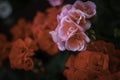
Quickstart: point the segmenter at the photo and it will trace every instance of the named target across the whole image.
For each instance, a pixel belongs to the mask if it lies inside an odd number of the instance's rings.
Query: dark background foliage
[[[96,3],[97,9],[97,14],[93,20],[92,23],[92,28],[95,32],[96,39],[103,40],[114,43],[116,47],[116,48],[120,49],[120,0],[90,0]],[[36,74],[31,71],[13,70],[8,66],[8,63],[5,64],[7,65],[3,68],[0,68],[0,80],[66,80],[62,73],[65,67],[64,66],[65,63],[70,54],[66,51],[65,52],[61,54],[61,53],[53,57],[46,55],[38,55],[36,56],[41,56],[43,57],[38,57],[36,58],[41,59],[45,62],[43,63],[45,67],[47,72],[45,73],[40,73]],[[9,30],[16,22],[19,18],[23,17],[29,21],[32,21],[37,11],[44,11],[49,7],[51,7],[47,0],[7,0],[9,1],[11,5],[13,10],[12,14],[8,17],[4,19],[0,18],[0,33],[5,33],[8,38],[8,40],[11,40],[11,36],[9,32]],[[64,3],[72,3],[76,0],[65,0]],[[82,1],[86,1],[88,0],[84,0]]]

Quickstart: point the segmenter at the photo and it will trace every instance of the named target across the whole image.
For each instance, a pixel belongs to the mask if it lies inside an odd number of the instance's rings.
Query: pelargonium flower
[[[28,47],[23,40],[19,39],[17,40],[15,42],[14,41],[12,45],[13,45],[10,52],[9,57],[10,62],[11,66],[11,68],[15,69],[19,69],[30,70],[34,67],[34,64],[31,58],[34,54],[33,49],[29,49]]]
[[[81,33],[76,33],[70,36],[66,41],[62,41],[61,39],[59,39],[59,37],[57,38],[58,41],[55,40],[58,46],[59,50],[64,51],[66,48],[67,50],[71,50],[71,51],[82,51],[86,49],[86,42],[89,42],[90,40],[85,33],[82,32]],[[53,31],[53,32],[51,32],[51,34],[53,36],[54,39],[56,39],[56,38],[58,35],[56,35],[56,32]],[[58,39],[59,39],[59,40]]]
[[[90,40],[86,34],[85,35],[85,31],[89,29],[91,25],[91,24],[88,18],[90,18],[96,14],[95,8],[96,8],[95,4],[94,3],[89,1],[85,2],[80,1],[76,1],[73,5],[69,4],[65,5],[62,9],[60,14],[57,17],[58,25],[56,29],[54,30],[56,31],[51,31],[50,34],[52,35],[53,41],[57,43],[59,49],[63,51],[63,50],[68,49],[66,50],[77,51],[81,51],[85,50],[86,46],[86,43],[90,41]]]
[[[92,2],[91,1],[83,2],[79,0],[77,0],[73,5],[75,8],[80,10],[85,14],[86,18],[90,18],[93,17],[96,13],[96,5]]]
[[[74,55],[72,54],[68,59],[65,65],[66,67],[66,69],[64,71],[64,75],[67,79],[68,80],[98,80],[98,77],[105,76],[103,75],[110,73],[108,72],[109,66],[108,67],[109,63],[109,59],[108,55],[107,55],[103,53],[91,51],[84,51],[82,52],[78,53],[80,54]]]
[[[79,29],[80,31],[84,31],[83,30],[80,26],[75,23],[67,16],[65,16],[61,21],[61,23],[57,26],[56,31],[58,35],[62,40],[66,40],[69,36],[73,34]]]
[[[63,19],[63,18],[67,16],[68,17],[75,23],[81,26],[84,30],[85,31],[89,29],[91,25],[90,21],[88,20],[86,20],[85,16],[82,11],[79,11],[81,10],[71,8],[70,10],[65,9],[64,8],[60,15],[57,16],[57,19],[60,24],[61,22]],[[69,5],[65,6],[68,7],[72,7]],[[63,11],[65,10],[65,12]]]
[[[69,17],[65,16],[67,17],[65,17],[61,20],[61,24],[58,25],[55,31],[50,32],[51,36],[52,35],[54,42],[56,42],[58,44],[58,48],[63,51],[63,50],[68,49],[66,50],[76,51],[80,51],[84,50],[86,46],[85,46],[87,41],[88,43],[90,40],[87,36],[83,31],[83,30],[80,26],[73,22],[72,21]]]

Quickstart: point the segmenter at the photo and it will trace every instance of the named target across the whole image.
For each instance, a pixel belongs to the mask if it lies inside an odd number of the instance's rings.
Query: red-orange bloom
[[[13,37],[13,41],[14,40],[21,38],[24,39],[26,37],[30,36],[31,34],[32,23],[28,22],[23,18],[22,18],[18,20],[17,24],[12,27],[10,31]]]
[[[67,68],[66,70],[65,68],[64,74],[67,78],[69,80],[85,80],[83,79],[89,80],[93,80],[95,78],[94,75],[99,76],[101,75],[99,74],[105,74],[102,72],[107,72],[108,70],[108,65],[109,59],[108,55],[102,54],[104,53],[89,51],[83,51],[76,55],[71,55],[65,65]]]
[[[11,51],[9,57],[10,62],[11,66],[11,68],[15,69],[19,69],[30,70],[33,68],[34,64],[31,58],[34,54],[32,49],[29,49],[23,40],[19,39],[14,42],[13,43]]]
[[[109,62],[110,66],[110,70],[111,72],[115,72],[119,70],[120,70],[119,67],[120,61],[119,57],[120,59],[120,50],[115,49],[115,47],[112,43],[103,41],[101,40],[97,40],[99,41],[94,41],[90,44],[88,45],[87,50],[99,52],[102,52],[109,55],[110,62],[109,60],[110,64]]]
[[[50,8],[49,10],[48,8],[46,12],[47,16],[44,16],[43,13],[38,12],[34,20],[34,23],[32,28],[32,32],[34,39],[37,44],[39,48],[40,49],[51,55],[55,55],[58,51],[57,45],[54,43],[52,39],[50,34],[49,33],[50,31],[55,29],[57,25],[57,20],[56,18],[58,11],[59,13],[59,9],[54,8]],[[38,21],[40,18],[44,18],[44,20],[45,21],[41,22]],[[41,21],[43,19],[39,20]],[[54,12],[56,13],[53,13]]]

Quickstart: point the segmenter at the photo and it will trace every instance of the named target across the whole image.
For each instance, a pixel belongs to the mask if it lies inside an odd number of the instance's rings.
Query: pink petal
[[[81,32],[82,35],[84,40],[88,43],[89,41],[90,43],[90,38],[83,32]]]
[[[87,14],[86,13],[87,18],[89,18],[93,17],[96,13],[96,6],[93,2],[89,1],[88,1],[84,3],[85,5],[88,9],[86,12]]]
[[[77,27],[80,27],[73,22],[68,20],[67,21],[67,17],[65,18],[63,18],[61,22],[61,26],[59,27],[58,32],[59,37],[63,40],[66,40],[70,34],[74,34],[79,28]]]
[[[72,20],[78,24],[79,24],[81,19],[84,15],[80,10],[69,10],[69,14],[68,14],[71,18]]]
[[[64,51],[65,49],[65,43],[61,41],[57,43],[59,50]]]
[[[75,8],[82,10],[84,6],[83,2],[79,0],[76,0],[73,5]]]
[[[93,2],[89,1],[85,2],[80,1],[76,1],[73,5],[74,7],[84,12],[86,17],[86,18],[90,18],[94,16],[96,13],[96,6]]]
[[[62,4],[63,2],[63,0],[48,0],[51,5],[54,6],[58,6]]]
[[[81,42],[77,40],[70,40],[66,42],[66,49],[73,51],[80,51],[84,50],[85,45],[84,42]]]
[[[72,9],[76,9],[70,4],[65,5],[62,9],[61,12],[61,14],[59,15],[57,15],[57,19],[59,23],[60,21],[63,17],[64,17],[68,15],[68,11]]]
[[[68,39],[65,44],[66,49],[74,51],[83,51],[84,50],[86,45],[83,35],[81,33],[77,33],[73,35],[69,38]]]
[[[62,11],[67,11],[74,8],[73,7],[71,4],[66,4],[68,5],[63,6]]]
[[[49,32],[52,37],[53,41],[56,42],[58,41],[57,37],[57,33],[55,31],[51,31]]]
[[[91,25],[90,21],[87,20],[87,22],[83,13],[84,12],[82,12],[79,10],[69,10],[69,15],[72,21],[76,23],[77,24],[79,24],[83,29],[85,31],[89,29]]]
[[[81,26],[83,27],[85,31],[89,29],[91,26],[91,22],[88,20],[86,20],[84,24]]]

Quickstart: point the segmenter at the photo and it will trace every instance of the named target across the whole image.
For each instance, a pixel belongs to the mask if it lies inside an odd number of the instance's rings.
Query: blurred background
[[[93,20],[92,23],[92,28],[95,32],[95,35],[96,39],[103,40],[114,43],[116,48],[119,49],[120,49],[120,0],[89,0],[94,2],[96,2],[95,3],[97,7],[97,14]],[[11,41],[11,35],[9,31],[12,26],[16,23],[18,19],[23,18],[24,18],[28,21],[33,21],[33,19],[38,11],[40,11],[44,12],[47,8],[51,7],[51,6],[47,0],[0,0],[0,33],[2,33],[6,35],[9,41],[10,39]],[[0,80],[38,80],[40,78],[42,80],[42,76],[44,76],[44,74],[41,74],[41,76],[37,75],[30,71],[25,72],[23,71],[14,71],[10,69],[3,68],[1,69],[0,70]],[[71,4],[75,2],[75,0],[64,0],[64,4],[70,3]],[[64,80],[65,79],[62,75],[62,78],[60,73],[59,75],[59,79],[58,78],[54,78],[54,80]],[[63,57],[63,62],[64,62],[64,59],[66,59],[65,54]],[[59,59],[57,55],[58,62],[60,57],[59,55]],[[52,76],[48,75],[47,75],[48,78]],[[86,0],[81,0],[84,1],[88,1]],[[49,64],[52,65],[52,64],[53,63]],[[51,70],[53,70],[52,68]]]

